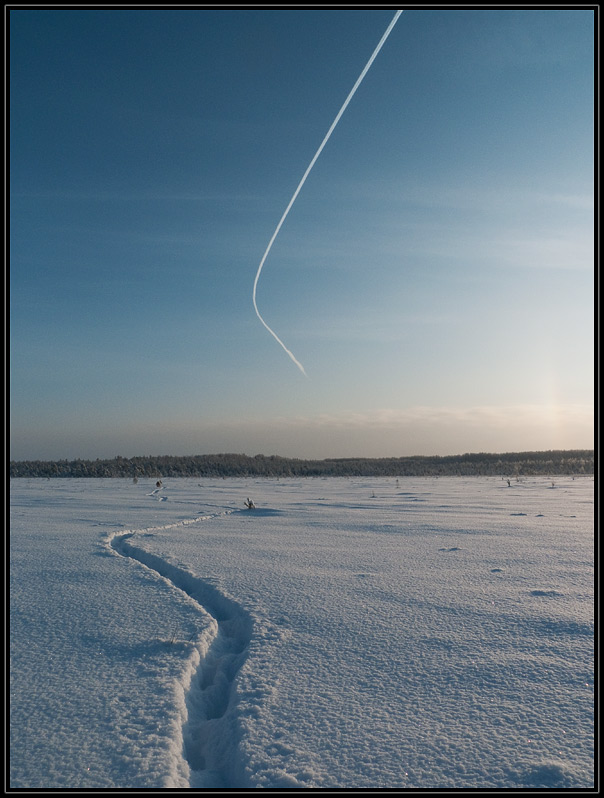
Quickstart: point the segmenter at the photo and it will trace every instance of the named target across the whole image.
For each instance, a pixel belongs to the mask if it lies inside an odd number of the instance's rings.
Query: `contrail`
[[[283,214],[269,242],[258,268],[253,287],[253,305],[259,320],[281,346],[304,375],[307,376],[303,366],[264,320],[258,309],[256,299],[257,286],[263,266],[275,240],[290,210],[314,165],[340,119],[348,105],[389,35],[401,14],[403,10],[397,10],[392,20],[339,111],[318,149],[311,161]]]

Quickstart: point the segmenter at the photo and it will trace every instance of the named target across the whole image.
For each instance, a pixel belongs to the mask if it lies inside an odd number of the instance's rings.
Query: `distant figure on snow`
[[[252,500],[248,497],[246,501],[244,503],[247,508],[251,510],[251,509],[255,509],[255,505]]]
[[[160,480],[159,479],[156,483],[156,488],[158,488],[162,487],[162,481]]]

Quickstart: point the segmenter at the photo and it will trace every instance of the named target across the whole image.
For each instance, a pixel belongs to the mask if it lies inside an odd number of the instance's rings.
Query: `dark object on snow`
[[[248,497],[246,501],[244,503],[247,508],[251,510],[251,509],[255,509],[255,505],[252,500]]]

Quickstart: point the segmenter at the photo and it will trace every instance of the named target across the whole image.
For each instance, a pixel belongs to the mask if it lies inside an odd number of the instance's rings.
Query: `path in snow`
[[[228,712],[232,703],[234,680],[247,655],[253,624],[250,615],[232,599],[222,593],[208,580],[204,580],[156,555],[136,546],[131,542],[135,536],[153,536],[152,532],[208,520],[234,511],[183,521],[165,526],[113,534],[107,541],[118,554],[135,560],[158,574],[195,601],[202,612],[210,617],[209,628],[198,642],[199,663],[188,684],[183,685],[187,714],[182,730],[183,755],[189,766],[191,788],[232,788],[232,775],[235,771],[236,734],[232,727],[233,719]]]
[[[492,479],[401,479],[404,492],[390,480],[210,480],[200,488],[190,477],[152,494],[146,482],[134,489],[129,480],[13,480],[11,489],[11,786],[24,789],[221,789],[223,785],[244,789],[585,789],[593,785],[593,477],[552,491],[538,479],[509,488]],[[252,493],[261,508],[250,512],[241,507],[246,494]]]

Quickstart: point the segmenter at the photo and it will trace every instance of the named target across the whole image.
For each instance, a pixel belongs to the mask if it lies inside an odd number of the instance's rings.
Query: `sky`
[[[9,13],[10,458],[22,460],[235,452],[309,458],[398,456],[593,448],[594,350],[594,10],[506,8],[404,10],[317,160],[271,247],[257,284],[257,305],[264,319],[305,368],[305,377],[260,322],[251,303],[254,280],[271,236],[329,128],[397,9],[100,8],[12,8]]]

